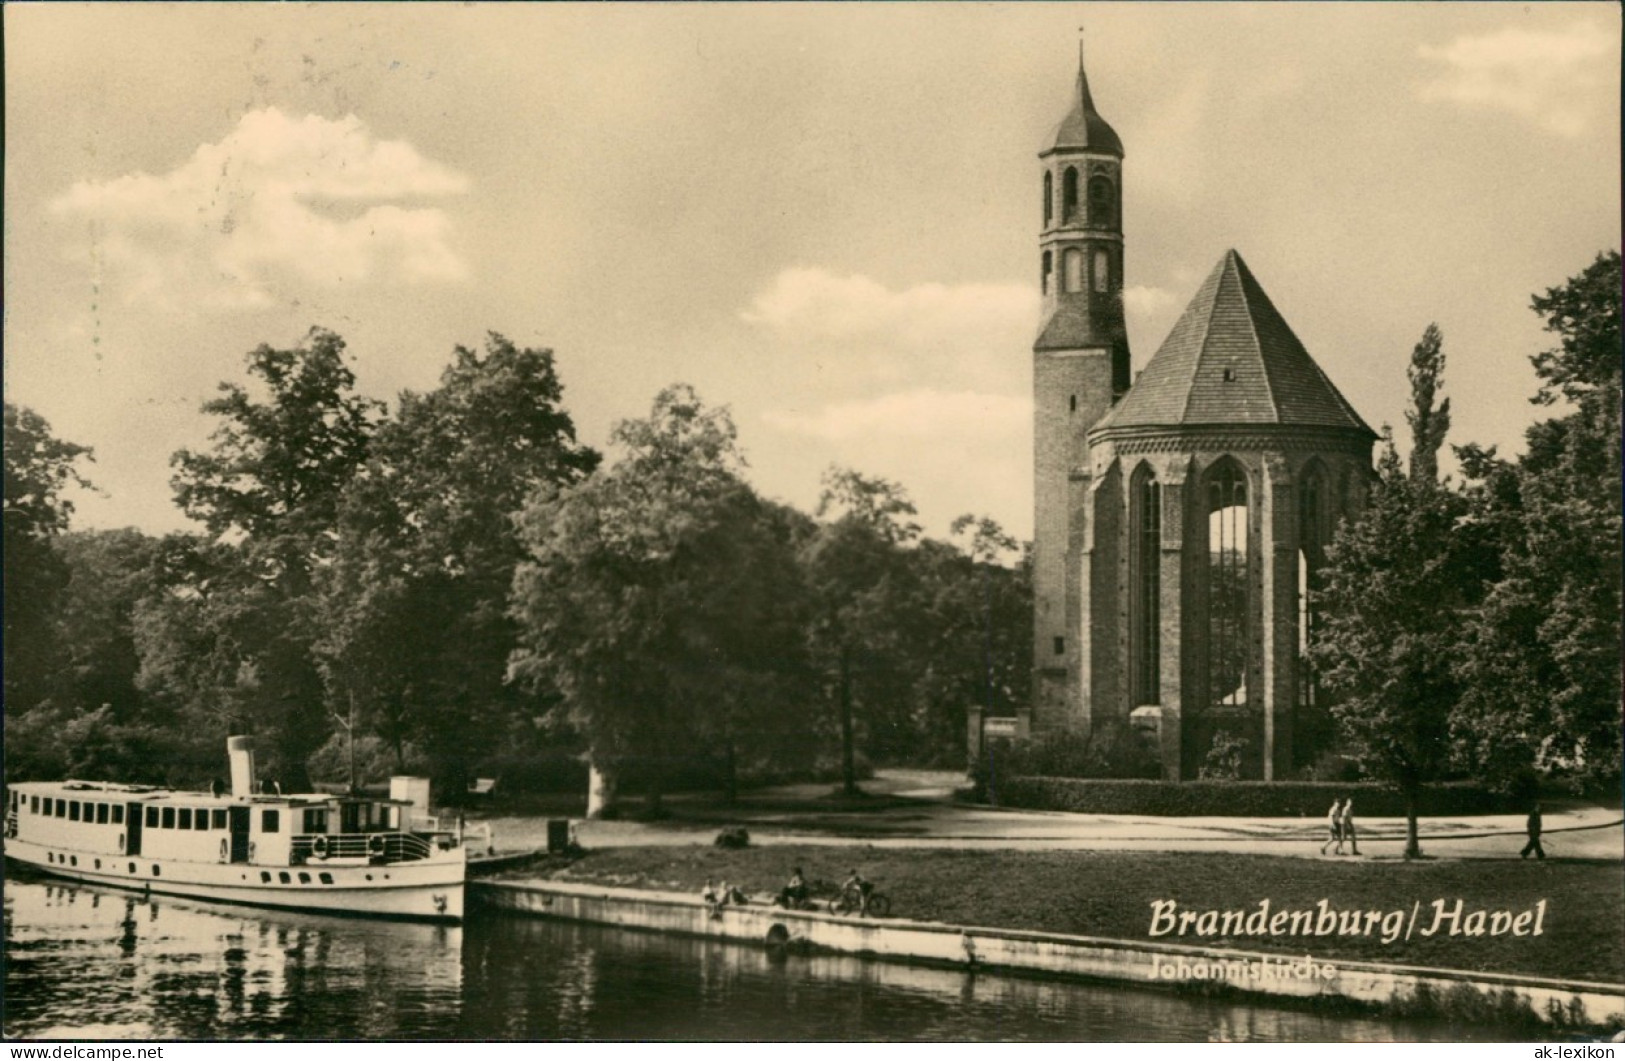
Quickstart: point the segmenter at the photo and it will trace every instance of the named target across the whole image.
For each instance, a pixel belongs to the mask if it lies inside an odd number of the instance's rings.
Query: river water
[[[1110,1041],[1133,1040],[1460,1040],[1474,1029],[1328,1015],[1292,1008],[1237,1004],[1164,993],[872,962],[847,957],[773,953],[764,948],[481,913],[461,928],[286,914],[127,893],[27,877],[11,877],[4,887],[4,1034],[9,1038],[273,1039],[992,1040]]]

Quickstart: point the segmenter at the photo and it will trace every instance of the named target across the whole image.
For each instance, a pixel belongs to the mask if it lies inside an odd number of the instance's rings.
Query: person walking
[[[1341,819],[1340,815],[1341,801],[1334,799],[1327,816],[1328,835],[1319,852],[1324,856],[1328,847],[1335,843],[1337,855],[1342,853]]]
[[[1542,811],[1540,803],[1536,802],[1527,818],[1526,825],[1528,840],[1520,854],[1520,859],[1526,859],[1532,851],[1538,859],[1543,860],[1546,856],[1541,844],[1542,820]]]
[[[1352,798],[1346,798],[1344,803],[1340,819],[1340,832],[1342,839],[1350,845],[1350,853],[1355,856],[1359,855],[1357,843],[1357,834],[1352,813]]]

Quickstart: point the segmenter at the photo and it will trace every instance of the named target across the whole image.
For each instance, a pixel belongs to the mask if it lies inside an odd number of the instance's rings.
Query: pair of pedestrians
[[[1340,801],[1335,799],[1327,815],[1328,837],[1321,847],[1320,854],[1325,855],[1328,848],[1335,844],[1335,853],[1342,856],[1345,840],[1350,846],[1352,854],[1358,856],[1357,835],[1352,812],[1352,797]]]

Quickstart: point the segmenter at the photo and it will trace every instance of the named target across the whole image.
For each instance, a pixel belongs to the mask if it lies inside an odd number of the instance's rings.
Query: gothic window
[[[1100,227],[1110,227],[1114,222],[1114,199],[1112,182],[1104,176],[1096,176],[1089,181],[1089,215],[1091,224]]]
[[[1142,466],[1131,481],[1130,512],[1130,535],[1131,669],[1133,706],[1160,704],[1160,592],[1161,514],[1160,485],[1149,468]]]
[[[1085,284],[1084,277],[1085,261],[1083,253],[1080,249],[1074,247],[1066,250],[1063,255],[1064,290],[1068,293],[1076,293],[1084,290]]]
[[[1094,290],[1101,293],[1107,292],[1109,288],[1109,254],[1103,249],[1097,249],[1094,254],[1093,272]]]
[[[1307,650],[1317,619],[1310,597],[1310,590],[1322,564],[1328,535],[1326,479],[1318,463],[1310,466],[1303,474],[1298,494],[1299,509],[1298,604],[1298,648],[1297,699],[1300,706],[1314,706],[1318,701],[1318,689]]]
[[[1247,673],[1248,650],[1247,635],[1250,595],[1248,552],[1248,498],[1245,472],[1228,457],[1209,470],[1205,485],[1209,538],[1207,629],[1209,703],[1220,705],[1243,705],[1248,702]]]
[[[1052,252],[1046,250],[1042,256],[1041,285],[1042,293],[1047,295],[1050,290],[1053,271],[1053,263]]]
[[[1062,223],[1072,222],[1075,218],[1079,201],[1078,173],[1074,167],[1068,167],[1063,173],[1062,206]]]
[[[1046,227],[1050,224],[1053,218],[1053,182],[1051,173],[1047,170],[1043,176],[1043,220]]]

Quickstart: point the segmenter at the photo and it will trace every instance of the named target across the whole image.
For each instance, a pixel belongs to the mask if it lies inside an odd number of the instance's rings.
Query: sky
[[[345,337],[362,392],[383,399],[434,388],[456,345],[478,346],[489,331],[553,351],[581,440],[603,449],[616,420],[647,415],[659,389],[680,380],[732,412],[754,484],[766,495],[812,510],[825,468],[837,464],[901,483],[936,536],[961,512],[991,516],[1022,539],[1032,532],[1031,347],[1039,322],[1040,152],[1069,107],[1082,31],[1093,98],[1124,142],[1125,312],[1137,372],[1227,248],[1237,248],[1314,358],[1370,424],[1403,426],[1408,355],[1430,321],[1443,330],[1455,444],[1473,441],[1519,453],[1537,383],[1527,358],[1550,343],[1528,301],[1620,244],[1620,7],[1614,4],[849,3],[845,4],[5,4],[4,398],[44,415],[56,435],[94,448],[93,491],[75,493],[75,527],[191,528],[171,499],[169,456],[207,444],[213,425],[199,408],[258,345],[293,346],[315,325]]]

